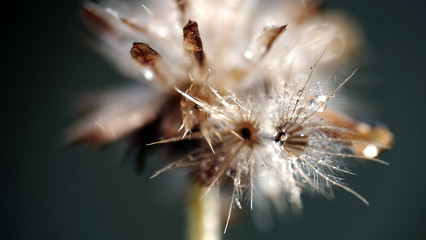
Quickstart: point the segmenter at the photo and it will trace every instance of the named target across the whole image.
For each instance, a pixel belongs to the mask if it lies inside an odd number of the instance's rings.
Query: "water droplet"
[[[377,156],[378,154],[378,149],[375,145],[369,144],[371,145],[367,145],[363,151],[364,156],[366,157],[373,158]]]
[[[293,96],[293,99],[296,100],[303,100],[305,98],[306,94],[307,93],[303,90],[299,90],[296,96]]]
[[[245,58],[248,58],[246,59],[251,60],[253,57],[254,56],[252,51],[250,50],[246,50],[244,53]]]
[[[296,115],[300,117],[300,118],[304,118],[305,117],[307,113],[307,109],[303,107],[299,107],[298,109],[297,107],[296,114]]]
[[[269,96],[268,99],[269,106],[271,109],[275,109],[279,106],[280,106],[283,101],[283,97],[281,96]]]
[[[310,106],[311,110],[321,112],[325,110],[327,103],[326,105],[327,97],[324,95],[319,95],[321,96],[317,96],[310,100]]]
[[[154,76],[153,72],[152,72],[148,70],[146,70],[143,74],[146,79],[148,80],[152,80],[153,76]]]

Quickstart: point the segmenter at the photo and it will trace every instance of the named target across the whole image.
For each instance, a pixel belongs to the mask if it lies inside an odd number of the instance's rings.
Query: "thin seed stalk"
[[[203,187],[197,182],[193,182],[190,187],[189,196],[187,217],[188,219],[188,240],[220,240],[222,235],[221,230],[221,219],[220,204],[218,196],[217,197],[216,192],[213,188],[205,195],[207,187]]]

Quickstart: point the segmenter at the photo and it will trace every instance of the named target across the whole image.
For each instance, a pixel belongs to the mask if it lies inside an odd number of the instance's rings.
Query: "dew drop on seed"
[[[246,50],[244,53],[245,58],[249,60],[251,60],[253,57],[254,56],[252,51],[250,50]]]
[[[146,70],[143,74],[147,81],[148,80],[152,80],[154,75],[152,74],[154,73],[148,70]]]
[[[371,145],[366,146],[364,150],[363,151],[364,156],[368,157],[369,158],[373,158],[377,156],[378,154],[378,149],[375,145],[369,144]]]
[[[314,98],[310,100],[310,106],[311,110],[315,111],[322,112],[325,110],[327,104],[323,104],[326,102],[327,98],[325,95],[318,95],[320,96],[315,96]]]
[[[306,95],[306,91],[302,90],[299,90],[295,96],[293,96],[293,100],[302,100],[304,99]]]
[[[271,104],[278,104],[282,103],[283,99],[282,96],[272,96],[268,97],[268,103]]]

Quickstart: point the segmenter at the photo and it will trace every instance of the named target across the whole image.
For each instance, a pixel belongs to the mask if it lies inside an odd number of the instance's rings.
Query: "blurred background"
[[[75,94],[124,84],[130,81],[119,74],[110,64],[84,43],[79,33],[79,12],[81,1],[58,1],[38,0],[2,4],[1,19],[1,86],[3,130],[1,148],[1,226],[0,239],[185,239],[185,201],[183,183],[175,180],[178,173],[164,175],[150,181],[148,176],[165,164],[150,158],[142,175],[136,175],[131,161],[123,162],[124,144],[120,143],[101,150],[93,150],[83,146],[62,147],[62,131],[75,119],[69,113],[69,102]],[[425,153],[426,115],[425,111],[426,79],[425,75],[426,61],[426,1],[412,1],[324,0],[328,9],[343,11],[359,23],[366,40],[366,51],[359,77],[365,76],[368,80],[368,90],[360,95],[375,103],[375,117],[385,122],[395,135],[395,147],[380,158],[391,163],[389,167],[376,164],[360,164],[357,170],[358,176],[346,178],[346,182],[370,201],[371,206],[366,206],[355,197],[336,188],[336,199],[329,201],[320,196],[303,196],[304,206],[303,214],[299,216],[274,216],[275,224],[269,232],[256,232],[248,206],[244,211],[242,221],[228,230],[224,239],[426,239],[426,160]]]

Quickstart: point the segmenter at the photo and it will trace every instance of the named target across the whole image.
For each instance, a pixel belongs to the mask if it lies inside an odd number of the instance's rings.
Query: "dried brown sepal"
[[[176,5],[178,8],[181,14],[181,16],[185,16],[186,14],[187,7],[188,5],[188,1],[186,0],[175,0]]]
[[[159,127],[158,131],[159,131],[160,138],[155,140],[160,140],[169,139],[174,137],[181,136],[181,132],[179,130],[182,124],[181,122],[176,120],[182,118],[182,112],[180,107],[180,103],[178,99],[179,98],[173,98],[167,103],[167,108],[163,109],[163,113],[164,112],[168,113],[163,115],[160,124],[159,122]]]
[[[338,139],[341,141],[345,141],[351,144],[353,149],[356,154],[365,155],[365,149],[370,145],[374,145],[377,149],[377,155],[386,150],[390,149],[393,144],[393,135],[388,129],[383,126],[373,126],[367,123],[357,121],[347,116],[332,110],[327,110],[319,114],[321,117],[334,126],[339,127],[347,129],[349,131],[331,131],[326,133],[333,138]]]
[[[137,23],[134,23],[128,19],[126,18],[121,18],[121,22],[123,23],[134,30],[138,31],[136,32],[144,33],[148,33],[148,30],[145,28],[141,26],[136,24]]]
[[[145,109],[143,110],[134,110],[127,113],[119,114],[103,120],[103,118],[91,117],[75,124],[69,128],[66,134],[66,143],[71,144],[84,142],[85,143],[92,147],[102,147],[118,140],[151,122],[156,119],[157,113],[155,109]],[[99,116],[103,117],[100,113]]]
[[[166,70],[167,66],[163,60],[160,54],[154,50],[146,43],[134,42],[132,47],[130,53],[133,59],[141,65],[149,68],[153,71],[158,81],[166,87],[170,88],[174,87],[170,83]]]
[[[160,93],[155,91],[149,92],[141,92],[142,96],[136,96],[138,99],[127,99],[121,95],[117,95],[114,103],[103,106],[85,117],[68,128],[65,134],[65,144],[86,143],[92,147],[102,147],[117,141],[126,136],[156,120],[159,116],[167,100],[166,98],[161,97]]]
[[[155,67],[158,60],[161,57],[159,53],[156,52],[156,51],[149,47],[149,45],[145,43],[141,43],[135,42],[132,47],[130,51],[132,58],[139,63],[144,66]]]
[[[205,66],[205,55],[204,53],[202,41],[200,35],[197,22],[190,20],[188,22],[183,29],[183,33],[184,45],[185,49],[191,52],[194,56],[200,68]]]
[[[325,5],[323,2],[315,0],[311,0],[313,1],[307,1],[300,14],[296,17],[296,21],[298,24],[302,24],[311,18],[321,13],[323,10],[325,6]]]
[[[270,29],[266,31],[259,37],[258,42],[260,46],[260,53],[261,53],[260,57],[264,57],[269,51],[278,37],[280,36],[282,32],[286,29],[287,25],[282,25],[284,26],[275,27]]]
[[[82,9],[82,16],[88,26],[98,32],[103,33],[109,33],[114,32],[114,28],[98,9],[90,4],[85,4]]]

